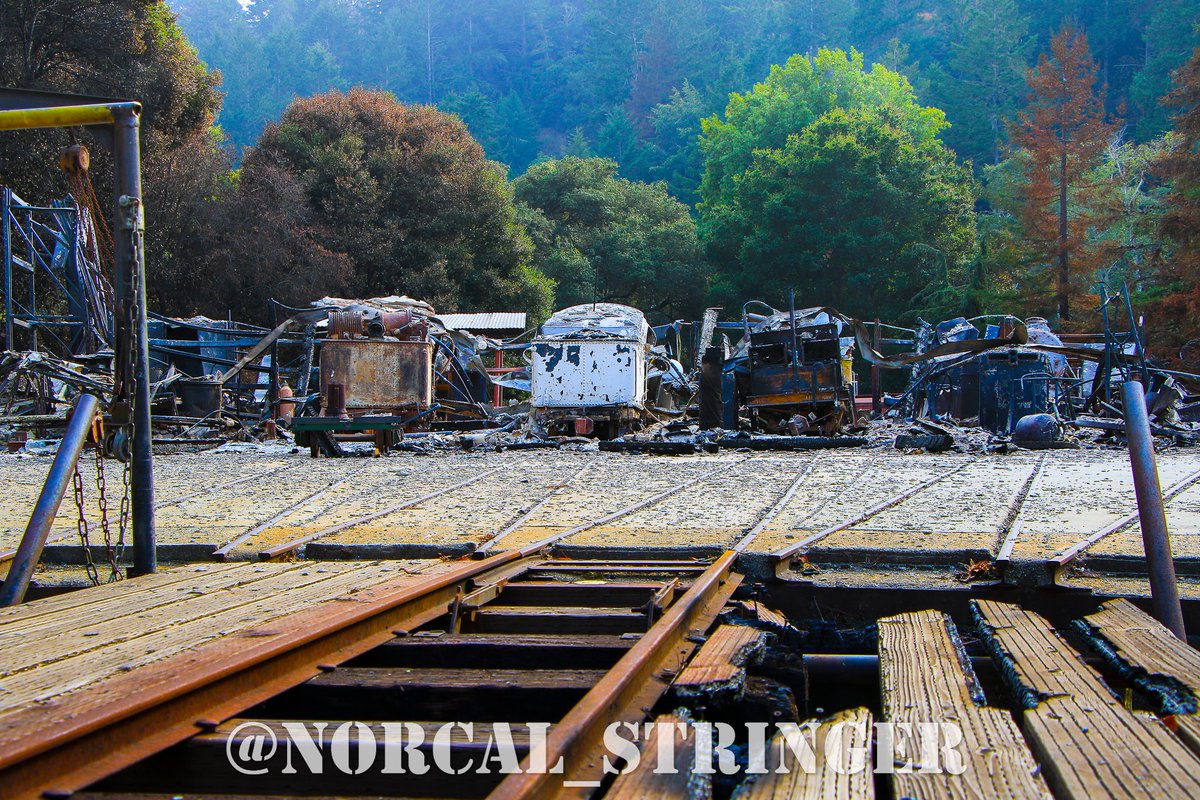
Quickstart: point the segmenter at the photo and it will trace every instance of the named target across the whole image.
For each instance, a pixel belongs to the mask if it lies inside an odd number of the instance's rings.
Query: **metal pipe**
[[[272,420],[278,417],[280,409],[280,380],[279,357],[279,340],[272,341],[268,379],[267,406],[264,410],[263,419]],[[273,299],[270,304],[272,327],[278,326],[277,312],[278,308]]]
[[[0,111],[0,131],[61,127],[70,127],[84,125],[105,125],[116,124],[119,113],[140,113],[141,105],[135,102],[98,104]]]
[[[789,305],[792,350],[791,357],[793,383],[798,383],[798,362],[799,358],[795,312],[795,291],[794,288],[789,291]],[[813,386],[815,392],[816,383],[814,381]]]
[[[1183,642],[1187,641],[1166,519],[1143,384],[1135,380],[1125,381],[1122,389],[1128,441],[1144,548],[1151,590],[1154,616]]]
[[[0,591],[0,606],[11,606],[22,602],[33,573],[37,566],[60,505],[69,485],[100,403],[96,395],[82,394],[76,402],[73,413],[21,541]]]
[[[134,552],[133,574],[156,573],[157,567],[151,415],[151,394],[149,340],[146,306],[146,277],[144,251],[144,223],[140,163],[140,104],[122,104],[120,108],[114,108],[114,156],[119,224],[115,244],[117,273],[123,276],[125,320],[133,324],[126,339],[132,350],[132,381],[126,381],[126,397],[132,404],[131,503]]]

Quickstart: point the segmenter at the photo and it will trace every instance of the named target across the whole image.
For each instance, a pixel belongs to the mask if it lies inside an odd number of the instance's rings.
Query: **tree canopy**
[[[878,65],[866,71],[861,54],[822,50],[814,59],[795,56],[747,94],[733,96],[723,118],[705,119],[702,144],[706,157],[699,209],[700,230],[717,270],[717,296],[731,302],[755,297],[778,301],[794,286],[805,303],[836,305],[847,312],[903,319],[927,309],[944,312],[954,309],[956,276],[974,246],[973,185],[969,170],[959,165],[936,136],[946,125],[941,111],[919,105],[905,77]]]
[[[428,106],[401,104],[388,92],[355,89],[348,92],[331,92],[293,101],[278,123],[270,125],[244,163],[242,181],[253,181],[262,171],[282,169],[299,182],[321,246],[349,258],[348,289],[359,297],[402,292],[457,311],[520,308],[538,316],[549,312],[550,286],[530,265],[532,245],[520,226],[504,167],[485,159],[482,148],[459,119]]]
[[[222,137],[211,129],[220,107],[219,75],[207,69],[181,30],[171,9],[161,0],[11,0],[0,15],[0,85],[142,101],[141,135],[145,194],[152,222],[147,231],[151,293],[163,301],[159,309],[184,313],[194,310],[184,288],[213,235],[210,224],[222,178],[230,169],[230,155],[224,151]],[[89,146],[98,198],[108,198],[112,189],[108,147],[92,138],[87,129],[9,132],[0,137],[0,182],[32,202],[66,195],[69,185],[58,165],[60,148],[77,140]]]
[[[1163,227],[1175,246],[1166,268],[1166,296],[1159,310],[1176,323],[1163,326],[1164,343],[1176,350],[1187,343],[1182,359],[1189,370],[1200,370],[1200,347],[1196,346],[1200,333],[1200,46],[1189,60],[1174,76],[1174,89],[1168,99],[1168,107],[1172,111],[1178,138],[1161,163],[1161,171],[1172,180],[1168,208]]]
[[[706,293],[707,266],[687,207],[669,195],[664,184],[646,184],[617,177],[617,163],[609,159],[570,157],[536,164],[514,182],[516,197],[523,207],[522,217],[536,246],[536,265],[557,284],[556,303],[559,307],[597,301],[611,301],[634,305],[662,320],[696,315]]]

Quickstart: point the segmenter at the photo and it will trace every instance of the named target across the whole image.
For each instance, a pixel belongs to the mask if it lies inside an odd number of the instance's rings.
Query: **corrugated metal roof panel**
[[[469,331],[478,330],[484,330],[495,331],[508,330],[520,332],[526,330],[527,314],[520,312],[485,312],[479,313],[444,314],[438,315],[438,319],[450,328]]]

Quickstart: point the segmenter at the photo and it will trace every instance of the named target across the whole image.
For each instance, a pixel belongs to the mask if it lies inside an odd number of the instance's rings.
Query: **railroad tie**
[[[1124,598],[1105,602],[1101,610],[1073,623],[1093,648],[1124,679],[1158,703],[1160,713],[1167,715],[1180,739],[1194,752],[1200,754],[1200,717],[1197,699],[1200,695],[1200,653],[1176,637],[1166,627]]]
[[[683,698],[700,696],[712,698],[739,699],[745,690],[746,664],[760,658],[766,647],[766,632],[748,626],[723,624],[715,630],[688,664],[675,679],[672,689],[676,696]]]
[[[689,726],[692,720],[683,709],[677,712],[656,717],[649,735],[640,747],[641,756],[636,768],[620,774],[605,795],[606,800],[708,800],[711,795],[711,776],[693,773],[689,767],[696,759],[696,737]],[[673,764],[663,764],[660,772],[657,754],[670,751],[674,755]],[[669,735],[674,742],[669,749],[663,746],[659,739]]]
[[[1058,799],[1200,797],[1200,761],[1154,716],[1130,711],[1116,698],[1097,672],[1088,666],[1044,618],[1012,604],[973,599],[971,606],[984,640],[1012,693],[1023,708],[1022,726],[1043,768],[1043,774]]]
[[[962,755],[966,769],[960,776],[944,770],[939,773],[916,770],[892,775],[895,796],[935,800],[939,798],[986,797],[1050,799],[1050,794],[1012,716],[1005,710],[987,705],[966,657],[953,622],[941,612],[923,611],[879,619],[879,657],[883,712],[888,722],[913,724],[928,723],[958,724],[963,742],[956,749]],[[905,742],[905,755],[916,762],[922,754],[911,740]]]

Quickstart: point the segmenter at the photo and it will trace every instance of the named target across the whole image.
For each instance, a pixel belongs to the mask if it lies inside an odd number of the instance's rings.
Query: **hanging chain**
[[[128,458],[123,464],[122,477],[123,489],[120,503],[118,527],[117,562],[123,560],[126,543],[127,530],[129,530],[131,502],[131,470],[132,458]]]
[[[125,391],[129,412],[127,432],[129,452],[123,464],[123,492],[120,506],[118,532],[118,558],[123,557],[131,519],[131,473],[134,456],[133,449],[133,430],[137,412],[137,359],[135,355],[126,364]],[[136,299],[144,294],[145,264],[138,251],[144,246],[140,233],[135,225],[131,258],[134,269],[132,290]],[[139,313],[144,313],[144,306],[135,302],[130,320],[129,335],[131,354],[141,352],[142,343],[138,340],[143,330]],[[153,394],[153,382],[149,385]]]
[[[77,510],[77,528],[84,555],[86,572],[94,585],[100,585],[100,578],[96,566],[93,562],[84,505],[84,484],[77,463],[73,473],[74,498]]]
[[[119,563],[119,554],[114,548],[108,512],[108,503],[103,448],[104,434],[102,417],[97,417],[93,422],[93,438],[96,443],[96,482],[98,493],[98,504],[100,512],[100,526],[104,539],[106,555],[110,569],[108,582],[114,582],[122,579]],[[121,504],[124,505],[124,497]]]

